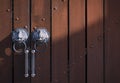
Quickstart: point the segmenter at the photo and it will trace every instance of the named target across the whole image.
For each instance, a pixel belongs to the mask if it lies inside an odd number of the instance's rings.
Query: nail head
[[[28,28],[28,26],[24,26],[24,28]]]
[[[54,7],[53,10],[57,10],[57,7]]]
[[[34,30],[38,28],[37,27],[33,27]]]
[[[16,16],[16,21],[19,21],[21,19],[17,17]]]
[[[10,9],[7,9],[7,12],[10,12]]]
[[[44,21],[47,19],[43,18],[40,20]]]

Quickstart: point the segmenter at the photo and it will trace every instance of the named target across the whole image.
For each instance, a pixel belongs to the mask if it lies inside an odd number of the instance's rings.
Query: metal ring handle
[[[43,51],[41,48],[41,51],[37,49],[37,44],[37,42],[34,43],[34,49],[38,52],[42,52],[40,51],[44,52],[46,50],[44,49]],[[47,47],[48,46],[47,43],[42,43],[38,44],[38,45],[43,46],[44,44],[46,49]]]
[[[16,53],[20,53],[24,51],[17,50],[16,47],[16,43],[13,44],[13,49]],[[25,42],[23,42],[19,43],[24,45],[24,50],[26,50],[27,46]]]

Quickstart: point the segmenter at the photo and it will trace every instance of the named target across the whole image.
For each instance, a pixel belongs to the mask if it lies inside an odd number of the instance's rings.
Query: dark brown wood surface
[[[12,72],[12,51],[11,49],[12,45],[11,40],[11,36],[10,34],[12,30],[12,23],[11,19],[12,21],[11,16],[12,12],[11,11],[11,4],[10,0],[0,0],[0,83],[12,83],[12,75],[13,77]]]
[[[119,10],[120,6],[119,2],[120,4],[120,0],[106,0],[105,6],[106,4],[106,8],[105,15],[106,13],[105,22],[105,28],[106,32],[105,33],[105,56],[106,54],[105,61],[106,63],[105,68],[106,66],[105,70],[106,68],[105,79],[106,77],[105,83],[120,83],[120,12]]]
[[[68,34],[68,10],[67,12],[68,6],[68,0],[52,0],[52,83],[68,83],[68,67],[67,69],[68,65],[68,44],[67,46],[68,40],[67,41]]]
[[[87,0],[87,52],[88,50],[87,59],[87,83],[103,83],[103,0]]]
[[[31,20],[31,27],[32,31],[35,31],[33,30],[36,26],[36,28],[46,28],[50,33],[50,0],[32,0]],[[48,44],[48,47],[46,49],[41,47],[42,48],[38,48],[38,50],[39,50],[42,52],[37,52],[35,56],[36,58],[36,62],[34,63],[36,63],[35,67],[36,65],[35,69],[36,67],[36,75],[35,77],[31,79],[31,83],[50,83],[50,47],[49,45],[51,44]],[[41,49],[46,51],[43,52],[41,51]],[[33,47],[33,45],[31,49],[35,49]]]
[[[29,4],[30,6],[29,1],[30,0],[14,0],[13,4],[14,6],[13,10],[14,8],[14,29],[27,27],[27,29],[30,29],[29,24],[30,26],[29,22],[30,18],[29,17],[29,12],[30,14],[29,9]],[[14,51],[14,83],[30,83],[30,78],[29,77],[27,78],[24,77],[25,71],[24,73],[25,70],[25,66],[24,68],[25,64],[25,60],[24,62],[25,58],[24,60],[25,56],[25,54],[23,53],[15,53]],[[28,46],[30,46],[29,44]]]
[[[120,33],[120,14],[119,10],[120,6],[119,7],[120,0],[0,0],[0,83],[120,83],[120,69],[119,65],[120,65],[119,55],[120,43],[119,45],[120,39],[119,37]],[[11,35],[12,29],[22,28],[25,27],[31,31],[30,33],[34,31],[34,28],[45,28],[49,31],[51,35],[51,39],[45,52],[36,52],[36,64],[35,62],[36,70],[36,75],[34,78],[30,77],[26,78],[24,76],[25,67],[24,59],[25,54],[23,53],[18,54],[12,51],[12,44]],[[34,50],[32,41],[30,36],[29,42],[27,42],[28,47]],[[38,48],[39,50],[42,48]]]
[[[69,70],[70,76],[69,80],[70,82],[71,83],[86,83],[85,80],[85,70],[86,72],[85,65],[85,0],[70,0],[69,11],[69,22],[70,20],[69,26],[70,24],[69,29],[70,32],[68,33],[70,34],[69,37],[69,47],[67,48],[71,49],[69,51],[69,64],[70,72]]]

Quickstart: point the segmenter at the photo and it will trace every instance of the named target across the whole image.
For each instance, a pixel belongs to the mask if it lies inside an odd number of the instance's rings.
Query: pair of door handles
[[[29,51],[28,47],[30,46],[27,46],[28,40],[30,39],[30,35],[28,30],[25,28],[19,28],[15,29],[12,33],[13,48],[13,50],[17,53],[19,53],[24,52],[25,56],[25,77],[29,77]],[[34,47],[31,51],[31,77],[35,77],[35,52],[41,51],[37,49],[37,45],[38,46],[46,45],[44,46],[47,47],[47,44],[50,38],[50,35],[48,31],[46,30],[48,29],[42,28],[38,28],[34,30],[31,35],[31,38],[34,44]],[[21,47],[19,46],[24,47],[22,50],[18,47]]]

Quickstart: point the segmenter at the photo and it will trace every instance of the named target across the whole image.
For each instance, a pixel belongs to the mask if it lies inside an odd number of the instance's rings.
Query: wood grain
[[[32,0],[32,6],[31,19],[32,17],[31,22],[32,22],[31,27],[32,25],[31,30],[34,31],[34,27],[41,28],[46,28],[50,33],[50,0]],[[48,46],[46,49],[44,48],[40,49],[42,48],[38,48],[38,50],[39,50],[42,52],[37,52],[35,56],[36,56],[36,68],[35,66],[36,70],[36,75],[35,77],[31,79],[31,83],[50,83],[50,48],[49,44],[50,45],[49,43]],[[33,47],[33,45],[31,49],[35,49]],[[40,50],[46,50],[43,52]]]
[[[105,54],[105,61],[106,63],[105,68],[106,66],[105,70],[106,68],[105,79],[106,77],[105,83],[119,83],[120,81],[120,59],[119,61],[120,57],[120,42],[119,44],[120,40],[120,12],[118,8],[120,8],[120,3],[119,5],[120,1],[118,0],[106,0],[106,4],[105,2],[106,7],[105,10],[106,8],[105,13],[106,14],[105,21],[105,51],[106,49]]]
[[[10,0],[0,0],[0,82],[3,83],[120,83],[120,71],[119,73],[120,67],[119,68],[120,62],[120,51],[119,53],[120,46],[119,41],[120,43],[120,37],[119,39],[120,31],[120,14],[119,10],[120,6],[119,7],[120,0]],[[10,33],[12,32],[12,23],[13,25],[13,29],[27,27],[30,31],[34,31],[34,27],[41,28],[46,28],[51,34],[51,42],[48,43],[47,49],[43,52],[36,53],[36,76],[33,78],[30,77],[26,78],[24,76],[24,70],[25,72],[24,65],[24,53],[19,54],[14,52],[12,57],[12,42]],[[27,44],[33,50],[33,44],[31,38]],[[87,47],[87,57],[86,54],[86,45]],[[11,7],[14,7],[13,12]],[[12,1],[14,1],[13,6],[12,5]],[[87,14],[85,14],[86,10],[87,8]],[[85,1],[88,3],[85,5]],[[14,58],[14,61],[11,60]],[[51,7],[52,5],[52,9],[50,9]],[[104,32],[105,29],[105,34]],[[86,41],[87,38],[87,43]]]
[[[67,66],[68,60],[67,62],[68,55],[67,51],[68,51],[67,39],[68,33],[68,14],[67,10],[68,8],[67,3],[68,5],[68,0],[62,0],[64,1],[58,0],[52,0],[52,83],[68,83],[68,75],[67,71],[68,72]]]
[[[85,80],[85,63],[86,65],[85,60],[85,0],[70,0],[69,11],[70,9],[69,14],[69,18],[70,24],[69,22],[70,26],[69,27],[70,31],[69,34],[70,32],[69,39],[69,50],[70,48],[69,55],[70,59],[69,63],[70,67],[70,83],[86,83]]]
[[[103,0],[88,0],[87,5],[87,21],[88,19],[87,24],[87,47],[88,45],[87,50],[88,50],[87,59],[88,60],[87,63],[87,82],[90,83],[103,83]]]
[[[29,9],[29,4],[30,6],[29,1],[30,0],[14,0],[13,4],[14,2],[14,29],[20,28],[24,28],[25,26],[29,27],[27,28],[30,29],[29,24],[30,26],[29,21],[30,21],[29,16],[29,12],[30,14]],[[25,71],[24,73],[25,70],[25,66],[24,68],[25,64],[25,60],[24,62],[25,54],[23,53],[19,53],[21,54],[15,53],[14,54],[14,83],[30,83],[30,77],[26,78],[24,77]],[[30,46],[28,41],[27,45],[28,43],[28,46]]]
[[[10,0],[0,0],[0,82],[3,83],[12,83],[12,47],[11,49],[12,45],[11,40],[11,36],[10,34],[12,30],[12,20],[11,15],[12,13],[11,8],[11,4]]]

